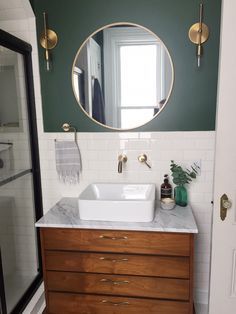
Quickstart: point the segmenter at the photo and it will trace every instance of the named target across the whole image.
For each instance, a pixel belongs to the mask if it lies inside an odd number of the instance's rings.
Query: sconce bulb
[[[197,54],[196,52],[197,56],[197,63],[198,69],[200,67],[201,63],[201,57],[203,53],[203,48],[201,44],[200,44],[198,45],[197,46]]]
[[[50,51],[46,49],[45,52],[45,60],[46,70],[48,73],[51,69],[51,62],[49,52]]]
[[[201,57],[199,55],[197,58],[197,64],[198,68],[200,68],[201,62]]]
[[[50,63],[48,59],[46,62],[46,70],[49,71],[50,71]]]

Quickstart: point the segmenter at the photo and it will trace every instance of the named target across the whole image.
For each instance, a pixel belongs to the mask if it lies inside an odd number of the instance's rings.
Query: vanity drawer
[[[189,257],[174,257],[166,256],[138,255],[118,254],[96,253],[73,252],[65,251],[45,251],[45,266],[46,270],[68,271],[96,273],[119,274],[166,277],[175,278],[181,278],[188,279],[190,275],[189,262]]]
[[[54,250],[69,250],[84,251],[107,252],[133,253],[148,254],[170,255],[177,256],[190,256],[190,234],[169,233],[159,232],[116,231],[110,230],[90,230],[55,228],[42,228],[41,231],[43,240],[44,248]]]
[[[112,295],[137,297],[156,298],[180,300],[188,301],[189,297],[189,280],[164,278],[120,275],[91,274],[87,273],[63,272],[48,271],[46,275],[47,279],[48,289],[50,291],[63,291],[75,293],[75,292],[80,293],[99,294]]]
[[[145,313],[152,314],[189,314],[189,310],[190,306],[188,302],[183,302],[155,300],[140,299],[136,298],[102,296],[73,294],[65,293],[49,292],[48,297],[48,309],[47,307],[48,314],[118,314],[122,314],[126,313],[133,314],[141,314]]]

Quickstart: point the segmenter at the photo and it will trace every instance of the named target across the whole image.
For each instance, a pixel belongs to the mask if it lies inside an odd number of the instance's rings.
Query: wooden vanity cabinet
[[[181,233],[131,231],[98,230],[56,228],[40,228],[43,263],[44,280],[46,297],[46,314],[141,314],[145,313],[154,314],[193,314],[193,234]]]

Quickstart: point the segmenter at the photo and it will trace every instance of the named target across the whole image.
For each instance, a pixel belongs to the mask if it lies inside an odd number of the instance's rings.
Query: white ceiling
[[[13,20],[29,18],[34,16],[29,0],[0,0],[0,20]]]

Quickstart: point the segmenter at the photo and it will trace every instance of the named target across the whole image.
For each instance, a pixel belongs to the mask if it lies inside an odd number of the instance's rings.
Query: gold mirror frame
[[[90,119],[97,124],[108,129],[118,131],[131,131],[136,129],[145,125],[157,117],[163,110],[168,102],[168,101],[173,90],[174,81],[175,77],[174,68],[173,62],[170,54],[169,51],[161,38],[154,33],[154,32],[143,26],[139,24],[128,22],[114,22],[116,23],[107,24],[104,26],[96,30],[85,39],[80,47],[77,52],[72,65],[71,78],[72,87],[75,99],[80,107],[80,108],[87,116]],[[145,30],[156,38],[157,38],[157,40],[161,42],[164,47],[169,58],[172,72],[172,76],[169,93],[168,94],[166,98],[166,100],[161,109],[154,115],[153,114],[153,118],[142,124],[132,128],[118,128],[109,126],[98,121],[88,114],[87,112],[82,106],[76,94],[73,82],[73,74],[76,62],[77,59],[81,51],[89,39],[94,36],[98,32],[110,27],[116,26],[120,26],[118,25],[125,25],[139,27]]]

